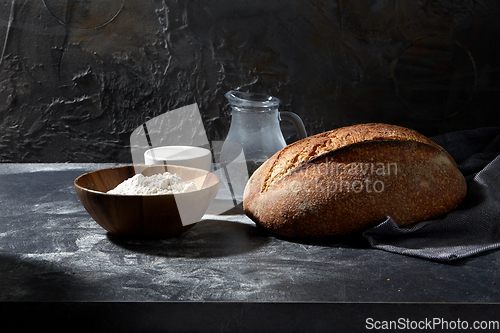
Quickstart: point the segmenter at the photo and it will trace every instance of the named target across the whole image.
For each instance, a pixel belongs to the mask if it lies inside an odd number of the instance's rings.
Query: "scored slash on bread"
[[[360,124],[315,135],[289,145],[270,158],[249,178],[244,195],[244,211],[253,221],[277,234],[289,237],[321,237],[345,234],[364,230],[386,216],[390,216],[401,226],[437,217],[454,209],[463,201],[467,190],[465,181],[452,157],[441,147],[428,138],[417,132],[403,127],[385,124]],[[394,166],[396,172],[389,173],[379,172],[383,166]]]

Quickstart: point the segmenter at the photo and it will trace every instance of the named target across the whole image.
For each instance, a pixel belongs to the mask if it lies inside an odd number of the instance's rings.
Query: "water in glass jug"
[[[250,175],[263,163],[275,153],[287,145],[280,128],[280,119],[287,119],[294,123],[300,138],[305,138],[307,134],[303,123],[299,116],[291,112],[280,112],[278,108],[280,101],[278,98],[269,95],[243,92],[233,90],[226,93],[225,96],[228,100],[232,110],[231,115],[231,125],[227,136],[222,147],[220,159],[222,165],[227,165],[232,162],[245,162],[247,166],[248,175]]]

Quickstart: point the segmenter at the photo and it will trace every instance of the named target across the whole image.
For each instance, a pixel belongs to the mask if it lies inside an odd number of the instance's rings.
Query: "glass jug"
[[[301,139],[307,136],[304,125],[300,117],[294,113],[290,112],[282,112],[278,111],[280,100],[275,97],[262,94],[241,92],[232,90],[225,94],[232,109],[230,129],[226,139],[223,144],[220,157],[221,165],[229,165],[229,163],[245,162],[247,167],[248,175],[251,175],[258,167],[275,153],[287,145],[280,128],[280,119],[286,119],[292,121],[296,128]]]

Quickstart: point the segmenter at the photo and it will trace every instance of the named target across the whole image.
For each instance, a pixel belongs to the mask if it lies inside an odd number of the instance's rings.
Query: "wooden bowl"
[[[102,227],[114,235],[123,236],[144,236],[154,238],[165,238],[175,236],[189,229],[201,219],[216,196],[219,186],[219,178],[215,174],[205,170],[180,166],[166,165],[136,165],[110,168],[89,172],[78,177],[74,182],[76,192],[82,204],[92,218]],[[177,174],[185,181],[194,182],[198,190],[186,193],[159,195],[121,195],[105,193],[124,181],[138,173],[148,176],[166,171]]]

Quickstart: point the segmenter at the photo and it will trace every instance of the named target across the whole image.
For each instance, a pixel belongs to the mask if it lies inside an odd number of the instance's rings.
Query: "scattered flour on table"
[[[161,174],[157,174],[150,176],[145,176],[141,174],[137,174],[123,182],[113,189],[107,192],[110,194],[133,195],[150,195],[173,194],[189,192],[197,189],[193,182],[186,182],[181,179],[181,177],[176,174],[172,174],[168,172]]]

